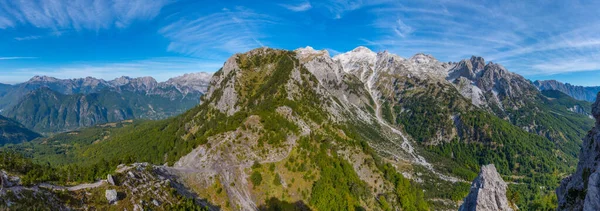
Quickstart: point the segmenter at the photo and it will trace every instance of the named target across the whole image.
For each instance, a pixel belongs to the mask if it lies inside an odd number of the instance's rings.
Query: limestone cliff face
[[[556,191],[559,202],[558,210],[600,210],[600,126],[600,100],[597,100],[592,107],[592,111],[593,115],[596,120],[596,125],[588,134],[584,139],[580,155],[580,160],[576,172],[562,181],[560,186]]]
[[[469,195],[464,199],[464,203],[459,210],[462,211],[489,210],[487,211],[496,210],[513,210],[510,205],[506,196],[507,184],[504,182],[493,164],[482,166],[481,170],[477,178],[473,181]]]

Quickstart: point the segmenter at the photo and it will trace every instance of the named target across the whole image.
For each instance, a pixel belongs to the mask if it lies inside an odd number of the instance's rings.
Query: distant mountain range
[[[534,85],[541,90],[557,90],[562,92],[574,98],[579,100],[583,100],[591,102],[595,102],[598,92],[600,92],[600,86],[589,87],[572,85],[568,83],[564,83],[554,80],[549,80],[539,81],[539,80],[534,82]]]
[[[158,82],[152,77],[129,78],[125,76],[108,81],[91,77],[75,79],[61,79],[45,76],[36,76],[24,83],[13,85],[0,85],[0,109],[3,115],[16,120],[29,128],[42,133],[51,133],[71,130],[96,124],[129,119],[163,119],[183,112],[199,104],[201,95],[206,91],[211,75],[207,73],[193,73],[169,79],[165,82]]]

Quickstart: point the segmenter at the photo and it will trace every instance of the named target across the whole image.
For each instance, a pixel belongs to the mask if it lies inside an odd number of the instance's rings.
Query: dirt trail
[[[71,186],[65,187],[67,186],[61,186],[44,183],[37,185],[41,188],[45,188],[55,190],[61,190],[76,191],[84,189],[96,188],[101,186],[107,183],[107,181],[105,180],[100,180],[94,183],[88,183],[80,184],[75,186]]]

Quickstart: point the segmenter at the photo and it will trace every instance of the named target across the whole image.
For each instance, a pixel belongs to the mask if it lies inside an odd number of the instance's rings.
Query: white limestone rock
[[[113,204],[117,202],[118,200],[118,195],[116,190],[112,189],[108,190],[105,191],[105,196],[109,203],[109,204]]]
[[[513,211],[506,196],[507,185],[503,180],[493,164],[480,167],[482,168],[477,178],[473,181],[470,192],[459,209],[461,211],[495,211],[493,210]]]

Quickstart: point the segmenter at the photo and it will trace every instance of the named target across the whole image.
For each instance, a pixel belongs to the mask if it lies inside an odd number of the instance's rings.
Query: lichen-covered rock
[[[482,166],[478,177],[473,181],[470,192],[459,209],[461,211],[475,211],[477,210],[482,211],[503,210],[507,211],[512,209],[506,196],[507,184],[504,182],[493,164]]]
[[[600,100],[597,100],[592,107],[592,111],[593,115],[596,120],[596,125],[588,134],[584,139],[580,155],[580,158],[576,172],[562,181],[560,186],[556,191],[559,203],[558,210],[600,210],[600,156]]]
[[[113,204],[118,201],[118,195],[116,190],[112,189],[108,190],[105,191],[105,196],[109,203],[109,204]]]

